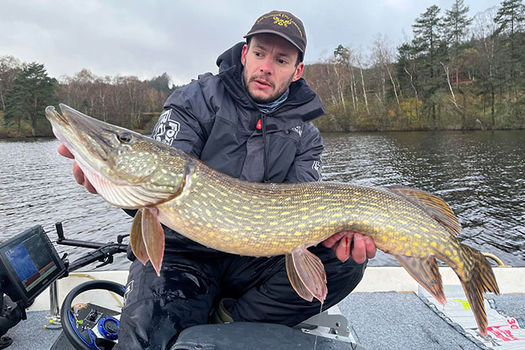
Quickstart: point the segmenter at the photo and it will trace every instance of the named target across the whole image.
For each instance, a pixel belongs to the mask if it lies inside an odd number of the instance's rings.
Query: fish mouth
[[[53,132],[56,138],[62,142],[75,157],[77,161],[89,155],[103,161],[107,161],[110,143],[101,132],[103,129],[98,120],[83,114],[63,104],[58,104],[62,113],[58,113],[53,106],[48,106],[45,111],[46,117],[51,123]],[[78,146],[82,144],[85,146]]]
[[[67,149],[71,152],[72,148],[73,148],[71,142],[65,136],[63,130],[66,128],[70,127],[68,120],[61,115],[61,114],[57,112],[54,106],[48,106],[45,110],[45,115],[48,120],[51,124],[52,128],[52,131],[54,135],[59,141],[65,145]]]
[[[153,205],[165,201],[173,196],[172,190],[156,190],[144,185],[144,178],[151,175],[149,173],[134,177],[126,173],[122,174],[115,170],[115,163],[119,153],[120,142],[119,136],[131,131],[99,120],[86,115],[66,105],[60,104],[61,113],[57,112],[52,106],[46,108],[46,116],[53,128],[53,132],[59,141],[63,143],[73,155],[77,164],[83,172],[85,176],[101,196],[109,203],[120,208],[134,209]],[[152,173],[156,167],[148,167]],[[130,148],[126,144],[125,148]]]

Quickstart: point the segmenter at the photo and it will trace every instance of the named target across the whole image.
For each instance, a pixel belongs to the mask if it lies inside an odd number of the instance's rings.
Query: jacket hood
[[[238,102],[247,107],[256,109],[255,103],[247,93],[241,83],[243,67],[240,59],[244,42],[240,42],[224,52],[218,58],[216,63],[219,68],[219,76],[225,85],[227,89]],[[278,110],[278,114],[299,106],[303,106],[308,108],[299,108],[302,110],[301,119],[304,121],[310,121],[324,114],[325,111],[317,94],[311,89],[303,78],[301,78],[290,85],[290,93],[288,98],[283,105]]]

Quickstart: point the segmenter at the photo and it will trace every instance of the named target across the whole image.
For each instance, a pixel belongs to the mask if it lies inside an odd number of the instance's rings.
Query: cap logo
[[[275,16],[273,17],[274,21],[274,24],[278,24],[278,25],[286,27],[293,22],[290,20],[285,20],[281,18],[277,17],[279,16]]]
[[[274,21],[273,24],[276,24],[280,26],[284,26],[286,29],[291,23],[295,26],[299,33],[302,38],[303,34],[300,28],[295,21],[285,14],[284,13],[281,13],[277,14],[270,14],[262,16],[257,20],[257,24],[263,20],[271,17]]]

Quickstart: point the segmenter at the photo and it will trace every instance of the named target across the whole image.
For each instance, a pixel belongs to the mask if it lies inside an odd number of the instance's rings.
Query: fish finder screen
[[[36,286],[50,274],[57,269],[52,256],[49,251],[45,242],[37,235],[28,238],[5,252],[5,256],[15,271],[24,287],[29,292],[32,288]]]
[[[41,225],[38,225],[8,239],[0,243],[0,284],[1,290],[10,296],[13,301],[20,301],[27,305],[55,280],[61,277],[68,270],[59,256]]]

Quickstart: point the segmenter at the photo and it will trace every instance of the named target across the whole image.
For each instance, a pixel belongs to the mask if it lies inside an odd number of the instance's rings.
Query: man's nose
[[[268,57],[269,58],[265,58],[263,62],[261,62],[260,69],[260,71],[266,74],[272,74],[273,70],[273,62],[272,58]]]

